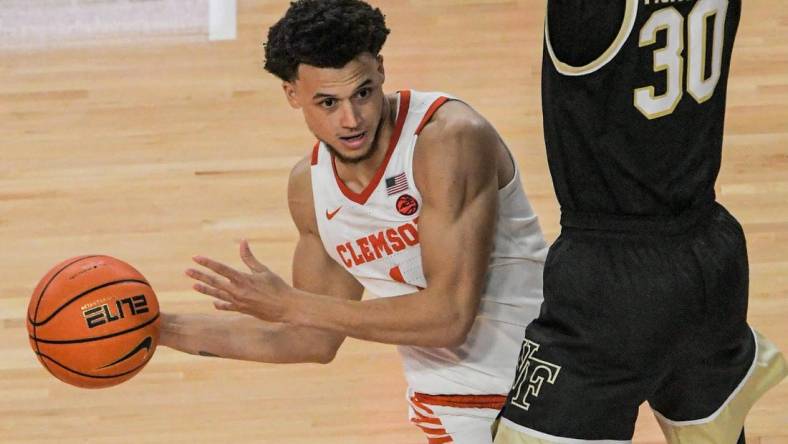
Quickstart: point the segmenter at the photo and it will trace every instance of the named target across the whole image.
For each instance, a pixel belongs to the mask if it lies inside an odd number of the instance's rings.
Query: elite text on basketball
[[[138,295],[127,298],[120,299],[115,302],[116,313],[113,312],[109,304],[105,304],[92,308],[83,311],[83,315],[86,321],[88,328],[93,328],[100,325],[122,319],[128,314],[135,315],[148,312],[148,304],[144,295]],[[124,304],[129,308],[124,312]]]

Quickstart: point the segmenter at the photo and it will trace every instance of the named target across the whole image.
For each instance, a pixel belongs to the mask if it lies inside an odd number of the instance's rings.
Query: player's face
[[[294,82],[285,82],[284,89],[291,106],[302,110],[307,125],[316,137],[328,145],[340,160],[347,163],[356,163],[368,158],[373,154],[377,144],[376,136],[380,125],[385,99],[382,88],[385,77],[381,58],[366,53],[357,57],[343,67],[338,69],[316,67],[303,64],[299,66],[298,77]]]

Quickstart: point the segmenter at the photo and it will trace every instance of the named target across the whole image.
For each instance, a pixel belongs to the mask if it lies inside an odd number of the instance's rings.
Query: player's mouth
[[[346,147],[353,149],[358,149],[363,145],[367,138],[367,131],[344,137],[338,137],[343,143]]]

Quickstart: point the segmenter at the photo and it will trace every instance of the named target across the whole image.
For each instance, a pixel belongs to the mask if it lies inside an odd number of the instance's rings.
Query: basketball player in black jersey
[[[733,45],[741,12],[741,0],[549,0],[548,5],[542,86],[545,135],[552,178],[562,210],[562,233],[549,252],[544,275],[544,304],[539,318],[528,327],[512,388],[498,426],[495,443],[630,443],[640,403],[649,401],[669,443],[728,444],[743,440],[744,419],[753,402],[785,376],[786,364],[774,346],[747,325],[748,267],[744,235],[740,224],[715,200],[714,184],[720,167],[727,81]]]

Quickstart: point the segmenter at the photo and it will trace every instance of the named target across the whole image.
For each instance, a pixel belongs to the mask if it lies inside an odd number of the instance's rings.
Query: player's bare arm
[[[194,289],[218,299],[215,304],[218,309],[241,312],[264,320],[324,329],[340,335],[379,342],[437,347],[455,346],[462,344],[475,319],[491,249],[497,207],[501,142],[493,128],[464,104],[448,103],[437,112],[420,136],[414,160],[415,181],[423,197],[423,207],[418,223],[427,288],[409,295],[368,301],[358,301],[350,297],[330,297],[322,292],[290,287],[278,276],[262,265],[253,273],[244,273],[205,257],[196,257],[194,261],[216,273],[190,270],[190,276],[201,282]],[[313,278],[324,280],[329,277],[317,275]],[[505,169],[512,169],[508,158]],[[247,257],[244,262],[255,261],[252,257]]]
[[[222,316],[203,314],[163,315],[161,344],[192,354],[273,363],[287,363],[308,362],[327,363],[333,359],[345,336],[328,331],[282,323],[263,322],[259,319],[240,313],[229,313]],[[317,232],[312,200],[308,158],[296,165],[291,173],[288,189],[288,198],[291,215],[300,234],[293,261],[293,287],[301,290],[323,294],[329,297],[344,297],[359,301],[364,290],[357,281],[326,254]],[[246,240],[240,246],[240,255],[252,275],[268,273],[266,268],[255,259]],[[284,288],[292,288],[282,281],[276,283]]]

